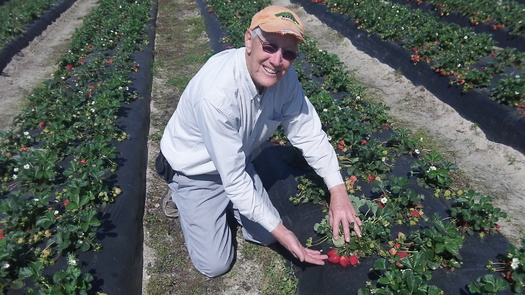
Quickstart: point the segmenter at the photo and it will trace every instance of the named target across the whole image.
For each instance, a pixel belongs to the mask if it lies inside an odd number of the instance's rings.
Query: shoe
[[[179,216],[178,209],[173,201],[171,197],[171,191],[172,190],[168,189],[163,198],[161,203],[161,207],[166,217],[171,218],[176,218]]]

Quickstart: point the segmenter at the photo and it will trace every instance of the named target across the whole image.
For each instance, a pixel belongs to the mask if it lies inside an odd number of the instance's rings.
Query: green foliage
[[[462,267],[460,262],[462,258],[459,252],[463,244],[464,238],[453,223],[442,221],[438,216],[434,215],[431,219],[432,224],[433,225],[414,232],[408,237],[413,243],[412,249],[415,251],[431,253],[431,259],[428,265],[433,270],[437,269],[440,267],[446,267],[452,269]]]
[[[380,258],[375,261],[373,271],[381,275],[378,281],[374,282],[367,282],[366,287],[359,289],[357,294],[361,295],[376,294],[416,294],[420,295],[433,294],[433,295],[444,294],[438,287],[426,284],[432,277],[428,264],[432,257],[430,253],[426,252],[420,252],[413,255],[400,258],[396,256],[392,258]]]
[[[495,276],[491,274],[487,274],[479,278],[475,282],[471,282],[468,286],[469,291],[474,293],[485,294],[497,294],[497,293],[508,289],[509,287],[507,283],[503,278]]]
[[[436,188],[445,189],[450,187],[451,183],[451,178],[450,171],[458,169],[457,165],[453,163],[445,161],[441,155],[434,151],[432,151],[424,155],[423,157],[412,163],[411,168],[414,174],[418,175],[424,182],[425,185]]]
[[[126,140],[128,135],[117,126],[116,118],[123,104],[138,99],[137,93],[130,88],[129,74],[140,70],[140,65],[133,61],[133,53],[142,50],[145,43],[146,23],[150,20],[151,2],[146,0],[129,1],[125,0],[109,1],[101,0],[91,15],[85,19],[83,28],[76,31],[66,54],[59,59],[58,68],[51,79],[44,82],[27,97],[28,105],[15,119],[14,128],[0,134],[1,163],[0,176],[2,180],[0,209],[2,213],[0,221],[0,289],[22,289],[28,294],[85,294],[91,289],[92,275],[82,272],[74,255],[78,251],[99,250],[100,246],[95,243],[97,229],[100,225],[97,212],[102,206],[113,201],[121,192],[120,188],[112,186],[108,178],[117,168],[115,142]],[[12,2],[27,7],[45,1],[8,1],[9,5],[2,5],[2,14]],[[67,269],[58,269],[55,263],[61,257],[69,257]]]
[[[470,234],[479,233],[482,237],[484,233],[490,233],[495,231],[498,227],[497,222],[502,218],[506,218],[507,214],[500,209],[495,207],[492,203],[493,198],[488,196],[481,195],[472,190],[469,190],[457,198],[451,206],[451,216],[461,228],[465,232]]]

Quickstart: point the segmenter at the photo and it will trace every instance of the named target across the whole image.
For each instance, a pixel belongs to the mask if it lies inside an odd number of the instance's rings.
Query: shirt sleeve
[[[334,149],[331,145],[326,134],[322,128],[320,119],[312,104],[305,95],[303,90],[298,81],[291,94],[291,99],[283,106],[283,126],[285,130],[285,134],[293,145],[301,150],[305,158],[308,163],[324,181],[329,189],[337,185],[344,183],[340,171],[339,162]]]
[[[202,133],[204,144],[221,178],[226,193],[228,197],[236,206],[241,214],[263,226],[266,230],[271,231],[281,222],[278,212],[275,208],[263,200],[261,194],[255,190],[254,182],[246,170],[246,155],[242,148],[242,139],[238,132],[235,120],[231,114],[225,113],[228,108],[221,108],[214,105],[208,100],[204,99],[198,102],[195,106],[195,111],[199,113],[197,117],[199,127]]]

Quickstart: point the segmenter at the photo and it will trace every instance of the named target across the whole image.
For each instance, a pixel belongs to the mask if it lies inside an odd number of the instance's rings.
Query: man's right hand
[[[278,240],[280,244],[284,246],[291,254],[302,262],[307,262],[313,264],[320,265],[324,265],[324,261],[329,257],[317,250],[308,249],[301,244],[294,233],[286,228],[282,223],[278,223],[280,224],[271,232],[274,237]]]

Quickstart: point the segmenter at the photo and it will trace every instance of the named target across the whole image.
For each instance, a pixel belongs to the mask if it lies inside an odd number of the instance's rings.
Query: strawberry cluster
[[[334,264],[339,264],[343,267],[345,267],[348,265],[355,266],[360,263],[359,262],[359,258],[357,256],[353,255],[339,255],[336,249],[332,249],[327,253],[328,257],[328,261]]]

